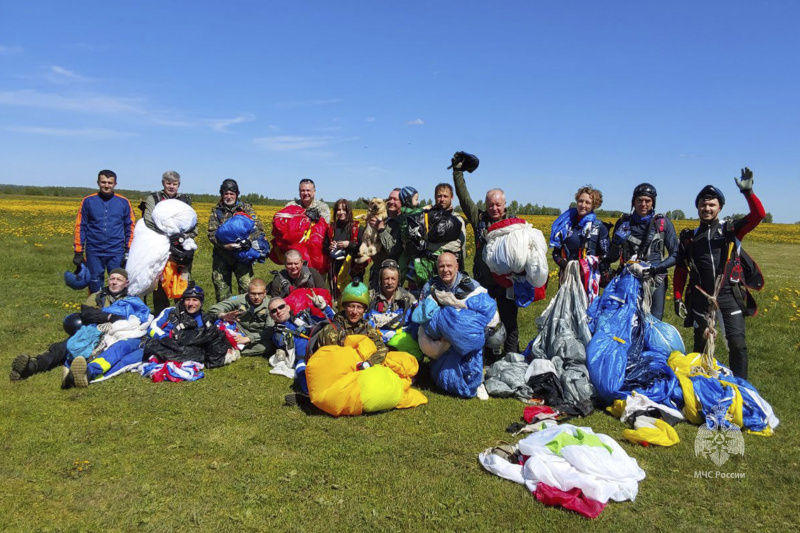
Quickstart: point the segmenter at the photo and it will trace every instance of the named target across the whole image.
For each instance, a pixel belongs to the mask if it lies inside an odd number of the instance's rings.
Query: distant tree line
[[[737,213],[725,217],[725,220],[733,220],[739,218],[745,217],[746,215],[747,214]],[[773,223],[773,216],[771,213],[767,212],[764,219],[763,220],[764,223]]]
[[[58,197],[82,197],[97,192],[97,188],[81,187],[43,186],[11,185],[0,184],[0,194],[7,194],[31,196]],[[240,196],[240,200],[255,205],[285,205],[289,200],[272,198],[256,193],[248,193]],[[145,191],[116,188],[117,193],[128,198],[134,205],[138,204],[138,200],[145,197],[155,191]],[[188,193],[194,202],[207,203],[216,203],[220,198],[218,194],[196,194]]]

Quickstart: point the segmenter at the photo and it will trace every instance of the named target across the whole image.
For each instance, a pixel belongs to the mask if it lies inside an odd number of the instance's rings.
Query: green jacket
[[[491,288],[497,284],[483,258],[483,247],[486,242],[486,236],[492,223],[487,212],[479,209],[477,205],[472,199],[466,185],[462,170],[453,169],[453,177],[456,195],[462,210],[474,231],[476,247],[473,264],[473,278],[486,288]],[[511,218],[507,210],[502,219]]]
[[[220,315],[237,310],[241,312],[236,321],[241,329],[243,334],[251,339],[251,344],[256,344],[260,342],[262,338],[262,333],[266,328],[274,326],[274,322],[270,316],[267,303],[267,298],[258,306],[254,307],[249,301],[246,294],[239,294],[231,297],[217,303],[210,308],[209,313],[215,318],[219,318]]]
[[[255,222],[256,230],[251,233],[248,238],[252,243],[261,235],[265,233],[264,227],[261,221],[257,216],[251,205],[245,202],[237,201],[235,205],[231,207],[226,206],[220,201],[217,205],[212,208],[208,225],[208,237],[210,241],[214,246],[214,252],[221,253],[234,258],[233,252],[224,249],[223,244],[219,243],[216,238],[216,232],[220,225],[230,219],[238,212],[244,213],[252,217]]]
[[[350,324],[346,317],[338,312],[330,323],[326,324],[320,333],[319,340],[319,346],[332,346],[334,345],[343,346],[345,337],[352,335],[366,335],[375,343],[377,350],[368,360],[371,365],[377,365],[382,363],[385,359],[388,349],[384,343],[380,332],[363,319],[355,324]]]
[[[128,296],[127,289],[122,291],[116,295],[113,295],[108,292],[108,287],[104,287],[101,291],[98,291],[89,295],[83,305],[98,309],[109,306],[119,300],[127,296]]]

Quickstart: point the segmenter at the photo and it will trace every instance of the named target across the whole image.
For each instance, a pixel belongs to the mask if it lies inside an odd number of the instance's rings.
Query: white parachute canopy
[[[484,260],[492,273],[502,276],[523,273],[525,280],[534,287],[541,287],[547,282],[548,274],[547,252],[548,246],[541,231],[526,222],[501,227],[488,232],[483,253]]]
[[[135,296],[144,296],[154,290],[169,258],[170,241],[169,237],[180,233],[184,233],[195,227],[197,223],[197,214],[191,206],[177,199],[169,199],[157,203],[152,214],[154,224],[163,234],[152,230],[146,226],[142,218],[137,222],[126,268],[129,278],[128,294]],[[186,239],[182,245],[185,250],[196,250],[197,246],[193,239]]]

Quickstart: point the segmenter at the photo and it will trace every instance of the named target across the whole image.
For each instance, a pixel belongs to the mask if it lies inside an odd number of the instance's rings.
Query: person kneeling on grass
[[[205,294],[200,286],[190,285],[185,291],[176,306],[165,309],[151,324],[144,338],[120,341],[90,361],[78,356],[73,362],[69,372],[68,386],[87,387],[89,383],[105,375],[114,375],[129,365],[141,363],[153,356],[161,362],[169,361],[202,363],[206,368],[214,368],[228,364],[238,359],[240,355],[238,350],[233,349],[222,331],[215,326],[212,316],[202,311]]]
[[[385,360],[388,349],[384,343],[380,331],[371,326],[364,316],[370,301],[369,288],[356,279],[353,283],[348,284],[342,292],[340,300],[343,310],[339,312],[316,333],[309,342],[308,352],[314,351],[323,346],[345,346],[344,342],[347,337],[353,335],[365,335],[375,343],[377,350],[369,359],[358,364],[356,369],[364,370],[372,366],[381,364]],[[290,394],[285,397],[286,405],[294,405],[300,400],[308,399],[305,394]],[[311,358],[311,353],[307,356]]]
[[[102,309],[122,299],[127,297],[128,277],[127,271],[120,267],[111,271],[108,278],[108,286],[90,295],[81,307],[80,318],[76,320],[76,314],[70,315],[65,319],[64,329],[70,329],[66,332],[71,336],[79,329],[81,325],[109,323],[124,319],[125,317],[103,312]],[[37,356],[33,357],[27,354],[20,354],[14,359],[9,377],[11,381],[17,381],[25,379],[37,373],[48,371],[65,364],[68,360],[67,339],[59,342],[51,344],[47,351]]]

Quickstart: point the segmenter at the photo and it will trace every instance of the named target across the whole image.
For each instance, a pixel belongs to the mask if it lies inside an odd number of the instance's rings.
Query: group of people
[[[481,205],[472,200],[464,174],[478,165],[460,151],[452,158],[453,183],[439,183],[434,190],[435,205],[421,206],[418,191],[410,186],[394,188],[375,210],[371,204],[363,227],[354,216],[351,201],[339,198],[331,208],[317,198],[313,180],[300,180],[298,198],[288,205],[300,207],[312,222],[323,220],[328,226],[319,251],[329,257],[326,273],[310,267],[302,252],[293,248],[282,253],[283,267],[269,282],[255,276],[252,262],[242,262],[238,253],[264,238],[264,227],[251,205],[241,200],[237,181],[227,178],[220,186],[220,198],[209,216],[208,237],[213,247],[211,272],[217,302],[204,311],[205,291],[192,281],[172,306],[159,283],[153,294],[153,316],[136,331],[138,315],[124,306],[112,308],[113,303],[137,298],[127,295],[128,275],[124,268],[133,237],[135,217],[130,201],[115,193],[116,173],[105,169],[98,174],[98,192],[83,199],[75,224],[74,264],[89,271],[89,297],[74,322],[106,332],[118,321],[132,321],[134,333],[98,353],[72,354],[67,341],[53,344],[39,356],[20,355],[13,360],[10,377],[13,382],[64,365],[62,387],[83,386],[126,363],[154,356],[163,360],[200,362],[211,368],[235,361],[241,355],[269,356],[271,364],[296,378],[300,396],[308,392],[303,373],[307,358],[320,346],[342,344],[348,335],[367,335],[378,349],[359,369],[382,363],[388,350],[386,332],[401,329],[419,303],[429,297],[455,303],[481,290],[494,300],[499,321],[486,331],[488,360],[519,349],[518,303],[487,264],[483,253],[490,227],[510,218],[503,189],[489,188]],[[708,184],[694,199],[701,225],[678,236],[670,220],[656,210],[657,189],[647,182],[634,187],[630,210],[611,226],[594,215],[604,200],[601,191],[589,186],[578,189],[572,206],[554,221],[550,239],[553,260],[562,272],[570,261],[580,261],[587,297],[591,300],[608,280],[625,269],[640,278],[651,315],[662,319],[670,269],[676,267],[673,285],[676,312],[694,328],[695,351],[702,350],[714,320],[708,310],[720,310],[730,351],[730,368],[739,377],[747,378],[747,351],[743,327],[748,304],[741,290],[740,240],[765,217],[764,209],[754,192],[752,172],[745,168],[736,182],[751,210],[744,218],[723,223],[718,216],[726,200],[721,190]],[[146,197],[140,206],[146,226],[154,230],[152,211],[161,201],[177,199],[191,206],[191,199],[179,192],[180,176],[171,170],[162,176],[163,189]],[[238,213],[254,221],[251,234],[234,242],[221,242],[217,230]],[[476,235],[471,277],[466,268],[466,223]],[[307,301],[301,310],[287,302],[299,288]],[[180,266],[189,275],[193,258],[181,257]],[[453,198],[457,197],[464,215],[454,212]],[[170,246],[171,255],[183,253],[178,246]],[[196,228],[178,238],[196,237]]]

